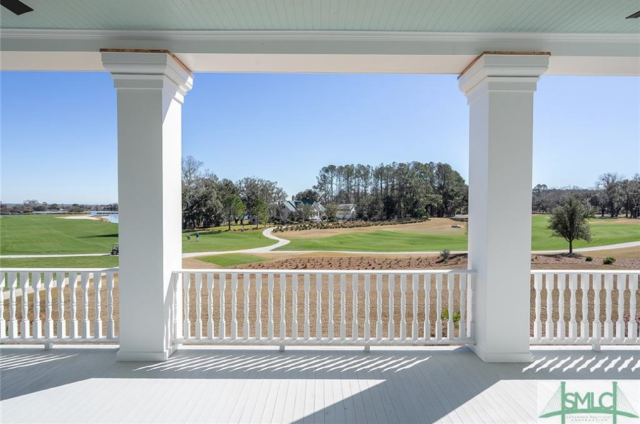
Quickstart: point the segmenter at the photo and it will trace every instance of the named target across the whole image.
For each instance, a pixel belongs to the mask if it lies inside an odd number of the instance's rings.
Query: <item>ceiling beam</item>
[[[426,33],[404,32],[283,31],[132,31],[26,30],[0,29],[0,70],[32,70],[97,71],[103,69],[100,59],[99,49],[159,49],[171,51],[193,72],[400,73],[425,73],[458,74],[476,57],[485,51],[543,51],[552,53],[548,75],[640,75],[640,35],[597,34],[499,33]]]

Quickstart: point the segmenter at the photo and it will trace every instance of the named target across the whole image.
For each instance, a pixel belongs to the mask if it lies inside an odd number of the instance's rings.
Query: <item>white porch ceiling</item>
[[[103,30],[234,30],[243,31],[267,30],[290,31],[409,31],[432,32],[502,32],[640,34],[640,20],[624,18],[640,10],[640,3],[636,0],[457,0],[204,0],[91,0],[21,0],[35,10],[19,17],[4,10],[0,14],[0,28]]]
[[[640,9],[638,0],[273,0],[22,0],[35,10],[19,17],[0,8],[0,70],[103,71],[99,49],[164,49],[173,52],[194,72],[444,73],[458,74],[482,51],[543,51],[551,53],[548,75],[640,75],[640,19],[624,19]]]

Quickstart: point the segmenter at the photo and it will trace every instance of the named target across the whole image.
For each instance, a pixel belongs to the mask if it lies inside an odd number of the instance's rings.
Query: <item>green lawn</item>
[[[106,253],[110,252],[112,245],[118,242],[118,225],[99,221],[80,219],[64,219],[57,216],[27,215],[25,216],[3,216],[0,220],[0,255],[21,254],[61,254],[84,253]]]
[[[26,215],[24,216],[3,216],[0,220],[0,255],[35,254],[109,253],[113,244],[118,243],[118,225],[94,220],[76,219],[64,219],[58,216]],[[243,232],[234,231],[228,232],[220,228],[209,232],[200,232],[200,239],[197,243],[194,236],[191,241],[186,241],[186,234],[195,234],[192,232],[183,234],[183,252],[189,252],[238,250],[266,246],[277,242],[262,236],[262,230],[255,230]]]
[[[315,239],[295,239],[277,250],[289,251],[296,250],[316,250],[323,251],[330,250],[376,252],[382,251],[397,252],[436,250],[448,249],[453,250],[467,250],[467,241],[465,235],[436,235],[384,230],[378,230],[369,232],[360,232]],[[282,236],[286,239],[286,233]]]
[[[592,238],[592,242],[578,241],[574,242],[574,248],[602,246],[630,242],[635,242],[640,241],[640,220],[633,224],[625,223],[616,223],[616,220],[606,219],[591,219],[590,224]],[[544,215],[533,215],[532,226],[532,250],[553,250],[568,249],[568,244],[564,239],[556,237],[551,237],[552,231],[547,228],[549,216]]]
[[[262,235],[262,230],[255,230],[243,232],[233,231],[229,232],[222,230],[216,230],[209,232],[199,232],[200,237],[198,242],[194,236],[195,232],[188,232],[183,235],[183,252],[187,253],[213,251],[227,251],[247,249],[268,246],[277,242]],[[186,235],[192,235],[191,240],[187,241]]]
[[[0,268],[110,268],[118,266],[118,256],[105,256],[103,257],[78,257],[56,258],[32,258],[0,259]]]
[[[214,264],[223,267],[229,267],[251,263],[267,261],[267,258],[262,257],[254,255],[246,254],[225,254],[223,255],[219,255],[203,257],[197,257],[198,260]]]
[[[389,230],[378,230],[369,232],[361,232],[314,239],[295,239],[285,246],[278,249],[282,251],[303,250],[317,250],[322,251],[333,250],[356,251],[368,251],[372,252],[381,251],[397,252],[406,251],[436,251],[447,249],[454,251],[467,249],[467,237],[463,235],[442,235],[436,233],[432,234],[405,232]],[[591,219],[592,243],[587,243],[582,241],[574,243],[574,247],[600,246],[635,241],[640,241],[640,221],[636,224],[618,224],[608,220]],[[568,249],[568,244],[561,238],[551,237],[551,231],[547,229],[548,216],[536,215],[532,217],[532,250],[553,250]],[[281,237],[286,238],[286,233]]]
[[[5,216],[0,219],[0,254],[48,254],[107,253],[117,241],[117,224],[86,220],[69,220],[51,216]],[[443,234],[380,229],[369,232],[358,232],[316,239],[298,239],[278,250],[306,250],[385,251],[416,251],[467,250],[466,236],[462,234]],[[261,231],[231,232],[219,229],[209,232],[201,232],[200,241],[186,240],[186,234],[196,234],[192,232],[183,234],[183,252],[192,252],[239,250],[271,245],[276,242],[261,235]],[[620,223],[615,220],[591,220],[592,243],[577,242],[574,247],[599,246],[636,241],[640,241],[640,219],[637,224]],[[32,267],[60,268],[113,267],[118,265],[118,257],[72,257],[68,258],[0,259],[0,268]],[[548,216],[534,215],[533,220],[533,231],[532,244],[533,250],[546,250],[567,249],[567,244],[563,239],[551,237],[551,232],[546,228]],[[198,259],[211,262],[224,267],[256,262],[261,257],[245,254],[231,254]],[[281,233],[285,239],[287,233]]]

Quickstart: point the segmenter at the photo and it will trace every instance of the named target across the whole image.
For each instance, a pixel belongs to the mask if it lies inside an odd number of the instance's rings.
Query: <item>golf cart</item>
[[[115,244],[112,246],[111,255],[119,255],[119,244]]]

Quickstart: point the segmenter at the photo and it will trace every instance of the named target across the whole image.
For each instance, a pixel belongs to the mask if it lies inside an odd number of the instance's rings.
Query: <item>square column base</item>
[[[476,345],[470,345],[469,347],[482,361],[490,363],[529,363],[533,362],[533,356],[530,351],[518,352],[487,352]]]
[[[176,347],[172,347],[172,348],[157,352],[140,352],[124,351],[120,348],[116,354],[116,360],[119,362],[147,362],[151,361],[158,362],[163,362],[167,360],[177,349]]]

